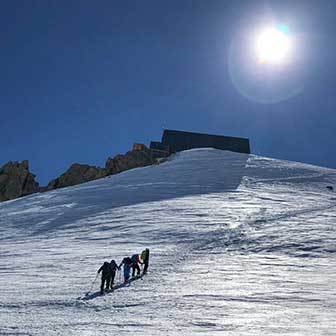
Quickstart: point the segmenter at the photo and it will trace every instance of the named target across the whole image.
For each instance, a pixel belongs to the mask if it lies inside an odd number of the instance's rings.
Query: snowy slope
[[[336,273],[335,218],[336,195],[326,189],[326,184],[336,185],[336,171],[309,165],[211,149],[199,149],[179,153],[163,164],[129,171],[103,179],[76,186],[6,202],[0,204],[0,335],[122,335],[126,334],[151,335],[193,335],[197,333],[235,335],[336,335]],[[145,246],[151,249],[150,272],[143,278],[110,294],[90,300],[79,300],[89,289],[97,270],[104,260],[116,259],[119,263],[122,257],[141,251]],[[98,290],[98,280],[93,289]]]

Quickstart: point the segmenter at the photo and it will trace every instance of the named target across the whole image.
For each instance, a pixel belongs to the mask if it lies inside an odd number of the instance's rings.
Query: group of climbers
[[[105,261],[101,267],[99,268],[98,273],[102,272],[101,281],[101,285],[100,290],[103,295],[105,287],[105,290],[113,289],[114,282],[116,271],[121,269],[121,266],[123,266],[124,283],[128,282],[130,278],[130,273],[132,268],[132,278],[135,274],[139,277],[141,272],[139,264],[144,265],[143,274],[147,273],[149,262],[149,249],[147,248],[142,251],[140,255],[135,254],[130,257],[125,257],[118,266],[114,259],[110,263]]]

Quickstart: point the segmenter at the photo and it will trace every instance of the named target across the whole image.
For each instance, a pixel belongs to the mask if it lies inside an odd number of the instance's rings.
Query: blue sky
[[[92,1],[87,0],[47,1],[14,1],[0,3],[0,91],[0,164],[13,160],[29,159],[32,170],[42,185],[66,170],[71,163],[77,162],[103,166],[108,156],[126,152],[134,142],[147,142],[160,139],[163,128],[169,128],[250,138],[253,153],[266,156],[311,163],[336,168],[335,143],[336,104],[335,31],[336,1],[204,1],[200,0]],[[260,74],[245,54],[247,42],[255,27],[268,20],[287,25],[296,40],[290,65]],[[278,95],[278,90],[293,91],[291,97],[271,103],[262,103],[259,95]],[[247,63],[253,76],[269,76],[249,83],[239,72]],[[253,96],[243,94],[247,85]],[[264,91],[266,81],[271,91]]]

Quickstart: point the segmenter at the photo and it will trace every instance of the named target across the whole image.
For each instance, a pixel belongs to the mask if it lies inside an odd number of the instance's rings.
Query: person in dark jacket
[[[116,270],[120,268],[118,266],[115,261],[116,260],[111,260],[110,265],[111,275],[110,288],[113,289],[114,281],[116,273]]]
[[[112,275],[110,263],[109,263],[105,261],[102,266],[101,266],[97,272],[99,273],[102,272],[101,280],[101,284],[100,291],[102,295],[104,292],[104,286],[105,284],[105,289],[108,290],[110,289],[111,277]]]
[[[138,254],[134,254],[134,256],[133,254],[131,258],[132,264],[132,277],[136,276],[135,275],[135,271],[137,271],[137,276],[139,276],[141,271],[140,268],[139,264],[140,260],[139,256]]]
[[[148,269],[149,263],[149,250],[147,247],[143,252],[142,250],[141,256],[142,264],[144,264],[143,274],[147,274],[146,273]]]
[[[123,264],[124,281],[124,283],[127,283],[129,281],[130,275],[130,271],[132,264],[131,258],[127,257],[125,257],[122,261],[118,267],[120,270],[120,268]]]

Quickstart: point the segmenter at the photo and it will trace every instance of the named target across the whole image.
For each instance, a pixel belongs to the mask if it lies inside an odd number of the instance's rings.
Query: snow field
[[[200,149],[180,153],[161,165],[132,170],[118,175],[77,186],[31,196],[0,204],[1,255],[0,260],[0,335],[120,335],[132,333],[140,335],[192,335],[196,334],[255,335],[332,335],[336,333],[335,309],[336,305],[335,214],[336,196],[325,188],[327,184],[335,184],[336,175],[334,170],[296,163],[210,149]],[[113,293],[90,300],[78,300],[89,288],[102,261],[114,259],[119,263],[124,256],[139,252],[146,247],[151,248],[150,267],[148,275]],[[98,290],[98,280],[93,290]]]

